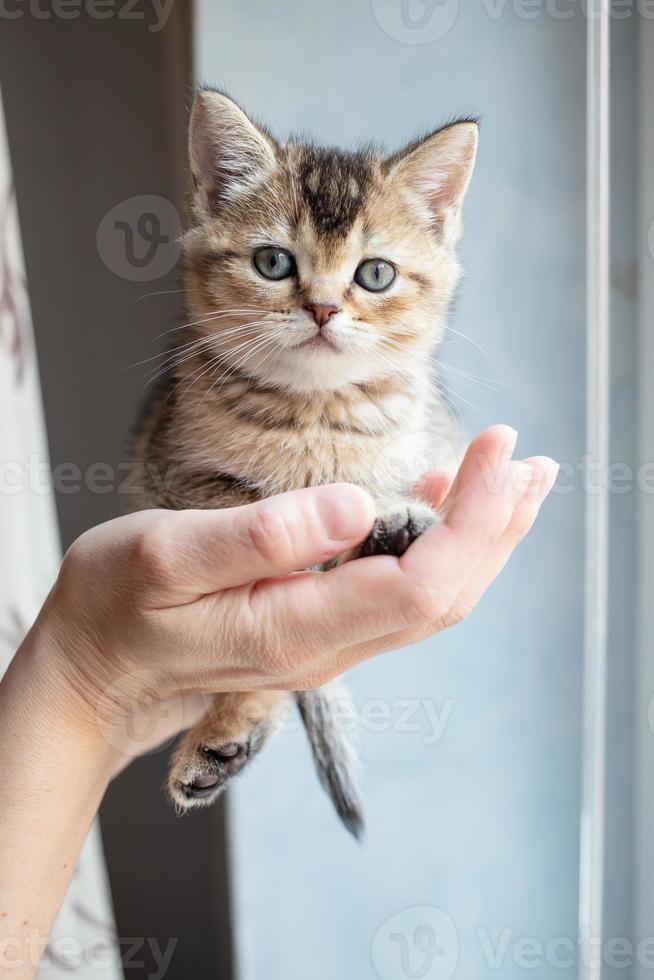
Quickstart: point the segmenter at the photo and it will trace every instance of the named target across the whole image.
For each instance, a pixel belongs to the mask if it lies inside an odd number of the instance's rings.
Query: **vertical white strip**
[[[0,91],[0,277],[6,286],[0,307],[0,460],[6,469],[0,500],[0,677],[11,659],[56,577],[61,556],[53,492],[49,482],[49,462],[24,265],[16,199],[10,189],[13,185],[2,98]],[[99,823],[95,821],[86,841],[73,880],[53,928],[48,949],[60,947],[57,958],[46,953],[36,975],[47,980],[69,980],[74,977],[116,980],[122,976],[119,950],[114,941],[115,929],[101,843]]]
[[[651,937],[654,918],[654,788],[654,659],[652,648],[654,633],[654,495],[643,486],[638,487],[638,620],[636,690],[635,845],[634,849],[635,899],[635,944],[645,937]],[[638,461],[644,468],[654,461],[654,328],[654,117],[652,111],[652,94],[654,90],[654,21],[643,16],[638,22],[639,62],[638,96],[639,106],[639,171],[638,204],[639,319],[638,342],[639,377],[638,386]],[[652,977],[651,960],[646,959],[636,965],[634,977],[640,980]]]
[[[598,488],[591,482],[591,468],[605,476],[609,462],[610,412],[609,395],[610,294],[609,243],[610,221],[610,160],[609,156],[610,94],[610,0],[588,0],[587,98],[587,354],[586,373],[587,395],[586,451],[587,455],[584,641],[584,682],[579,922],[581,943],[579,973],[580,980],[602,980],[602,946],[606,725],[608,551],[609,501],[603,478]]]

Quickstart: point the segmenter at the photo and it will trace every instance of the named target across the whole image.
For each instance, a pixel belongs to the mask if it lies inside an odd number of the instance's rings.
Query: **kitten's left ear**
[[[476,121],[467,120],[450,124],[421,140],[413,143],[386,161],[387,172],[392,180],[401,182],[405,187],[421,204],[427,218],[437,231],[457,231],[459,212],[473,172],[478,142],[478,125]]]

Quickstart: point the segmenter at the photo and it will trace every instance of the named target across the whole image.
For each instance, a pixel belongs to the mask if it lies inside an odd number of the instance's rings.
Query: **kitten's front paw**
[[[427,528],[438,521],[437,515],[425,505],[413,503],[406,506],[390,512],[376,519],[370,534],[361,546],[360,557],[365,557],[383,554],[393,555],[398,557],[402,556],[416,538],[420,536]]]

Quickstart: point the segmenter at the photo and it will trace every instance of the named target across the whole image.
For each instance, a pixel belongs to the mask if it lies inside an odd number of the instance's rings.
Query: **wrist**
[[[198,712],[197,700],[202,696],[184,695],[179,689],[175,678],[159,667],[139,666],[108,640],[104,649],[99,642],[99,631],[79,622],[75,615],[77,605],[68,601],[68,596],[55,588],[19,654],[36,678],[37,687],[50,690],[53,718],[61,717],[74,739],[97,759],[100,771],[112,778],[133,759],[158,747],[199,718],[206,708]]]
[[[9,686],[9,698],[21,700],[22,711],[33,719],[37,719],[44,738],[51,747],[60,747],[62,756],[69,752],[79,772],[86,770],[101,783],[108,783],[116,765],[116,748],[104,736],[98,716],[96,698],[75,667],[75,660],[70,657],[70,645],[76,641],[81,645],[84,641],[78,637],[65,644],[51,617],[47,604],[13,659],[3,683]]]

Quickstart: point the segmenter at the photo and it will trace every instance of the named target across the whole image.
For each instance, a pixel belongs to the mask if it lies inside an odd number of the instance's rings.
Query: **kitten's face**
[[[229,99],[215,93],[202,93],[196,102],[191,134],[191,161],[195,182],[192,210],[197,224],[186,236],[187,284],[194,320],[203,319],[195,328],[224,364],[266,382],[301,391],[334,390],[346,384],[410,372],[424,362],[439,337],[459,272],[454,250],[459,231],[459,207],[474,161],[476,125],[464,122],[430,138],[439,146],[425,148],[429,140],[389,161],[376,153],[347,153],[291,143],[282,148],[252,124]]]

